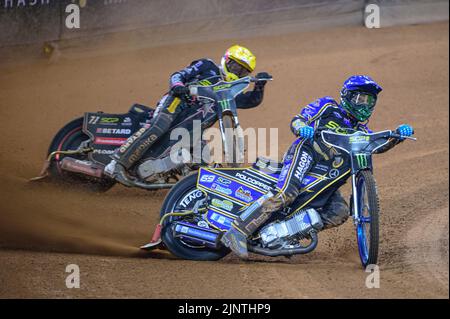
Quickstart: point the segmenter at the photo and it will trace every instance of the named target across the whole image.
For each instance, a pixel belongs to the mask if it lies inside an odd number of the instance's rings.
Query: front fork
[[[235,128],[237,135],[237,141],[238,145],[237,145],[239,152],[243,152],[237,155],[241,156],[245,152],[244,147],[245,147],[244,143],[244,139],[242,127],[240,125],[238,117],[234,114],[232,114],[232,117],[234,122]],[[223,115],[219,116],[219,126],[221,133],[222,141],[222,145],[225,146],[226,144],[226,137],[227,139],[226,131],[224,127],[223,122],[222,116]],[[239,158],[238,161],[243,160],[242,158]],[[228,156],[228,154],[225,155]],[[234,131],[233,134],[235,133]]]
[[[360,220],[358,202],[358,198],[356,178],[356,174],[352,174],[351,179],[352,177],[352,214],[354,225],[356,226],[359,224]]]

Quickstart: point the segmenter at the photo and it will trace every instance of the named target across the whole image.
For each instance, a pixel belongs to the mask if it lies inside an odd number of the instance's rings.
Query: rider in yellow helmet
[[[235,45],[227,49],[221,60],[220,66],[209,59],[201,59],[193,61],[188,67],[172,74],[170,78],[169,92],[160,100],[147,129],[138,131],[127,140],[112,156],[113,160],[105,167],[105,174],[115,179],[126,186],[133,186],[133,177],[129,170],[135,163],[139,161],[147,150],[163,135],[170,130],[175,119],[183,114],[182,111],[188,107],[200,107],[190,98],[188,84],[201,84],[205,85],[214,84],[221,80],[232,81],[247,76],[254,71],[256,64],[256,56],[248,49],[239,45]],[[268,73],[263,72],[255,75],[262,80],[256,82],[253,90],[242,93],[236,97],[236,107],[241,108],[250,108],[258,106],[263,100],[264,87],[267,79],[271,77]]]
[[[250,74],[255,69],[256,65],[256,58],[251,51],[244,47],[238,45],[234,45],[227,50],[223,56],[221,60],[221,65],[223,76],[226,81],[233,81],[246,76]]]

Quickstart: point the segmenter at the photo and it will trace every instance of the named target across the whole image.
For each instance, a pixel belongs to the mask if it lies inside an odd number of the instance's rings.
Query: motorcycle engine
[[[139,175],[142,179],[146,179],[154,175],[168,172],[174,169],[179,168],[185,165],[183,157],[183,154],[176,154],[175,160],[172,159],[170,155],[160,159],[148,160],[139,165],[137,171]]]
[[[287,240],[293,238],[305,238],[313,230],[320,230],[323,226],[320,216],[316,210],[312,208],[303,210],[295,214],[288,219],[271,223],[261,229],[260,234],[261,240],[264,247],[273,248],[277,248],[285,245]]]
[[[145,179],[157,177],[157,174],[163,174],[173,170],[182,168],[186,166],[190,167],[204,162],[208,163],[212,162],[211,158],[209,157],[210,151],[208,146],[205,141],[200,141],[194,140],[194,144],[199,142],[201,146],[200,150],[192,153],[191,155],[187,148],[171,149],[170,155],[162,158],[145,160],[144,162],[139,165],[137,171],[140,178]]]

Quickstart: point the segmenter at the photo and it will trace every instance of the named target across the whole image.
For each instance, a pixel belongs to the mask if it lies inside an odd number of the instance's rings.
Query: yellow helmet
[[[246,76],[252,72],[255,68],[256,64],[256,58],[251,51],[246,48],[242,46],[235,45],[227,49],[221,60],[221,65],[223,74],[226,81],[233,81]]]

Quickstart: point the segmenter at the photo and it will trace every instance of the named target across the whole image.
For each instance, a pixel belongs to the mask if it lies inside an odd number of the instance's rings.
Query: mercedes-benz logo
[[[330,178],[335,178],[339,176],[339,170],[335,169],[331,169],[333,170],[330,170],[329,174]]]

